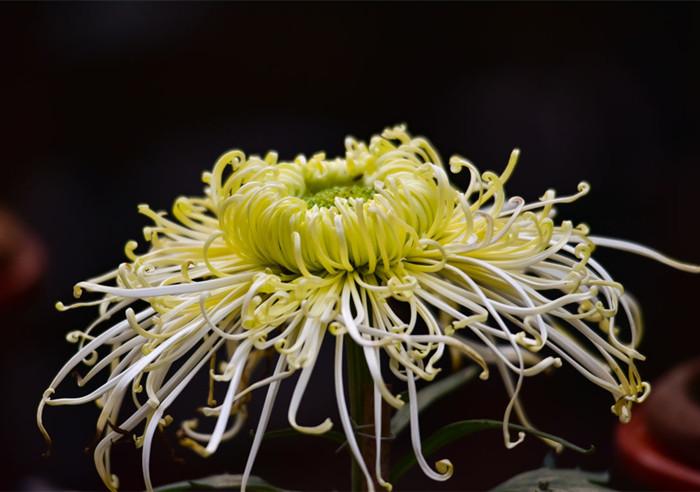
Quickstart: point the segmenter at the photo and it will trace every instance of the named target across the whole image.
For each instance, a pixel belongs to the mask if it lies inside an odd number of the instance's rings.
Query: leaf
[[[337,444],[344,444],[346,441],[344,434],[334,431],[329,431],[322,434],[303,434],[292,428],[283,428],[285,429],[280,429],[269,431],[264,434],[263,439],[270,439],[290,437],[297,437],[300,435],[305,435],[323,438],[334,442]]]
[[[417,393],[417,404],[419,413],[423,411],[433,403],[459,387],[475,377],[479,370],[476,366],[470,366],[452,374],[447,377],[430,384]],[[405,405],[397,411],[391,420],[391,434],[395,436],[399,434],[410,422],[410,413],[408,405]]]
[[[478,431],[494,429],[501,429],[503,425],[501,421],[481,419],[454,422],[440,429],[423,441],[422,445],[423,449],[423,453],[426,457],[433,454],[446,445]],[[509,427],[512,430],[520,431],[550,440],[555,441],[565,447],[581,453],[587,454],[594,450],[593,446],[587,449],[582,448],[559,437],[540,431],[526,428],[516,424],[510,424]],[[416,464],[416,459],[414,453],[409,453],[400,460],[392,473],[392,481],[398,481],[410,468]]]
[[[517,475],[494,488],[490,492],[562,492],[613,491],[597,484],[608,482],[607,473],[594,473],[571,469],[555,469],[542,468]]]
[[[194,480],[184,481],[157,487],[153,492],[169,492],[192,491],[217,490],[225,490],[234,491],[240,489],[242,479],[242,475],[234,474],[221,474]],[[247,485],[247,490],[254,492],[283,492],[283,490],[272,485],[260,478],[255,476],[250,476]]]

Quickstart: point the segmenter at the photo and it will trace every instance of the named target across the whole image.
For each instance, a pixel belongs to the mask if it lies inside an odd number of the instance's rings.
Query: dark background
[[[41,458],[43,443],[34,425],[34,408],[53,375],[75,349],[63,340],[66,331],[84,326],[95,314],[89,310],[59,314],[52,309],[56,299],[70,300],[72,283],[111,268],[122,259],[125,240],[138,238],[146,220],[135,213],[138,202],[166,209],[177,195],[201,193],[200,175],[223,151],[236,146],[252,154],[275,148],[283,158],[323,150],[337,154],[347,133],[364,139],[390,125],[405,121],[412,132],[429,137],[445,157],[460,152],[482,169],[501,170],[515,145],[523,150],[521,163],[507,190],[533,200],[550,186],[569,194],[583,178],[593,185],[589,197],[560,209],[560,216],[589,223],[594,233],[633,239],[684,259],[700,261],[698,187],[700,4],[478,4],[291,4],[102,3],[98,4],[1,4],[0,9],[0,114],[1,156],[0,205],[15,212],[40,235],[48,251],[48,268],[38,289],[1,313],[0,398],[4,488],[101,488],[90,457],[82,451],[91,442],[97,410],[93,407],[49,408],[46,421],[56,440],[51,458]],[[640,369],[648,380],[698,353],[697,295],[700,279],[627,255],[599,250],[598,257],[643,303],[648,333],[641,349],[650,356]],[[605,470],[614,462],[609,395],[566,369],[526,382],[525,401],[535,422],[546,430],[599,449],[591,456],[563,454],[558,463]],[[454,478],[445,484],[432,483],[417,472],[398,485],[404,489],[483,489],[542,463],[547,450],[532,438],[511,452],[504,448],[498,432],[489,432],[444,450],[457,467]],[[264,446],[254,472],[281,487],[322,489],[347,487],[347,457],[322,440],[304,437],[271,441]],[[250,440],[246,432],[207,461],[165,442],[154,449],[153,470],[156,484],[225,471],[241,473]],[[499,418],[507,399],[498,379],[476,382],[424,414],[423,435],[452,420],[479,417]],[[309,423],[334,414],[331,373],[319,370],[301,414]],[[127,444],[115,447],[115,467],[125,489],[141,488],[139,453]],[[194,390],[181,419],[204,398],[205,387]],[[405,439],[395,444],[398,456],[410,448]],[[274,425],[285,426],[281,408]]]

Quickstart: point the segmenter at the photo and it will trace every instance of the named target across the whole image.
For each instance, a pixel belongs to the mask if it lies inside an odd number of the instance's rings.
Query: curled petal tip
[[[437,472],[442,475],[446,479],[450,478],[453,475],[454,469],[453,465],[450,460],[446,459],[442,459],[435,462],[435,467]]]

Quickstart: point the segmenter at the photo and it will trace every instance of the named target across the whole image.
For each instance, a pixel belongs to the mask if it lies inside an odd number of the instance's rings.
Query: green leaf
[[[423,454],[427,457],[433,454],[446,445],[478,431],[494,429],[501,429],[503,424],[502,421],[480,419],[476,420],[468,420],[455,422],[440,429],[422,442]],[[520,431],[553,441],[558,443],[565,447],[581,453],[587,454],[595,450],[592,446],[586,450],[559,437],[540,431],[526,428],[516,424],[509,424],[510,430]],[[416,464],[415,454],[409,453],[400,460],[395,467],[392,473],[392,482],[398,481],[410,468]]]
[[[263,439],[271,439],[291,437],[310,436],[324,438],[334,442],[337,444],[344,444],[346,441],[344,434],[336,431],[329,431],[322,434],[303,434],[292,428],[283,428],[285,429],[280,429],[269,431],[264,434]]]
[[[594,473],[571,469],[554,469],[543,468],[519,474],[494,488],[491,492],[586,492],[591,491],[596,492],[611,491],[613,490],[597,484],[608,482],[607,473]]]
[[[476,366],[471,366],[463,369],[435,382],[431,383],[417,393],[417,404],[419,413],[444,396],[458,388],[475,377],[479,370]],[[399,434],[410,422],[410,417],[409,406],[406,404],[395,413],[391,420],[391,434],[395,436]]]
[[[170,492],[193,491],[216,490],[222,490],[235,491],[240,489],[242,479],[242,475],[232,474],[221,474],[194,480],[179,482],[158,487],[153,491],[158,492]],[[283,492],[283,490],[272,485],[260,478],[255,476],[250,476],[247,485],[247,490],[254,492]]]

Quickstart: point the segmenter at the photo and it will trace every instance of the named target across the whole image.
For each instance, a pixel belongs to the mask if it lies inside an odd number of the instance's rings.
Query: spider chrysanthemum
[[[211,397],[201,412],[214,420],[210,432],[197,431],[195,419],[181,423],[181,442],[207,456],[240,429],[247,416],[246,401],[253,389],[268,389],[244,473],[244,483],[249,475],[282,381],[298,373],[287,412],[291,426],[304,433],[325,433],[333,424],[330,419],[312,427],[297,423],[297,415],[324,339],[335,339],[335,391],[342,430],[371,490],[375,481],[387,487],[378,462],[369,467],[362,459],[346,404],[343,373],[344,343],[360,347],[373,382],[376,423],[381,423],[382,401],[393,407],[410,406],[411,440],[419,466],[434,480],[445,480],[453,473],[450,461],[440,459],[432,469],[421,453],[415,382],[435,379],[447,348],[462,352],[482,368],[481,378],[489,377],[489,364],[495,364],[510,396],[502,427],[508,447],[524,439],[510,437],[508,423],[513,411],[525,426],[530,426],[517,398],[524,378],[566,363],[612,395],[612,411],[626,422],[633,403],[643,400],[650,390],[636,369],[641,329],[637,304],[592,256],[596,244],[635,252],[688,271],[699,271],[636,244],[589,235],[587,226],[554,220],[553,205],[572,202],[587,193],[588,185],[582,182],[576,194],[558,198],[550,189],[536,203],[507,197],[503,187],[516,165],[518,150],[513,152],[503,174],[481,173],[468,161],[455,155],[448,163],[451,173],[468,172],[467,191],[454,188],[436,150],[423,138],[411,138],[401,126],[373,137],[368,145],[348,137],[345,157],[329,160],[322,153],[281,163],[273,152],[262,158],[236,150],[224,154],[203,178],[206,185],[204,197],[176,199],[170,218],[143,205],[139,209],[154,222],[144,230],[150,249],[138,255],[133,240],[124,249],[129,260],[109,273],[75,285],[76,297],[87,291],[104,297],[75,305],[99,305],[99,317],[88,329],[68,334],[80,347],[47,388],[38,410],[39,427],[44,405],[72,405],[95,401],[101,409],[96,428],[101,439],[93,452],[97,469],[106,486],[114,490],[119,484],[110,467],[110,447],[129,432],[142,449],[144,479],[150,490],[149,458],[154,432],[173,421],[166,411],[200,370],[209,370],[211,382],[226,385],[224,400],[217,403]],[[85,396],[57,398],[54,391],[81,363],[88,369],[78,382],[81,386],[103,373],[107,380]],[[269,352],[277,355],[273,374],[254,380],[256,363]],[[375,425],[377,452],[381,444],[381,425]],[[396,393],[404,383],[408,397],[403,399]],[[98,328],[111,318],[119,320],[105,329]]]

